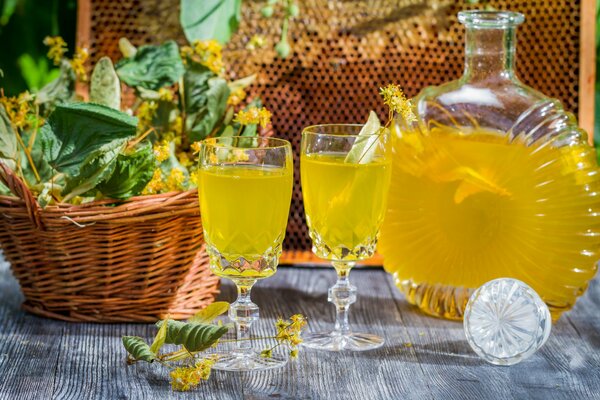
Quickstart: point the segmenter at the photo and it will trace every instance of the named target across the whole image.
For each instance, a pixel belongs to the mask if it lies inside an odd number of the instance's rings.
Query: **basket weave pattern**
[[[0,245],[26,298],[23,308],[35,314],[70,321],[113,322],[153,322],[168,315],[176,319],[187,318],[212,301],[218,292],[219,279],[210,272],[204,247],[202,227],[196,191],[177,192],[148,196],[141,196],[113,205],[114,201],[101,201],[80,205],[61,204],[41,209],[24,183],[0,162],[0,178],[17,197],[0,196]]]

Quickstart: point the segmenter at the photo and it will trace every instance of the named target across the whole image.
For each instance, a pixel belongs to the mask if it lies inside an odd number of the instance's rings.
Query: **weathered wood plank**
[[[303,350],[299,359],[280,370],[238,374],[215,371],[208,382],[192,393],[173,393],[169,386],[167,372],[159,365],[140,364],[125,366],[121,335],[137,335],[150,339],[155,332],[154,326],[139,324],[73,324],[35,317],[20,310],[21,294],[5,263],[0,263],[0,399],[196,399],[264,399],[480,399],[489,398],[578,399],[597,398],[600,388],[600,286],[596,280],[574,309],[556,323],[547,345],[529,360],[513,367],[495,367],[480,361],[470,349],[464,337],[461,324],[427,317],[408,305],[393,285],[390,277],[378,269],[352,271],[351,279],[358,287],[358,302],[351,308],[350,319],[353,329],[384,335],[387,345],[371,352],[341,354]],[[271,335],[276,317],[287,317],[299,311],[310,318],[309,329],[315,331],[333,328],[333,306],[326,301],[326,291],[336,277],[331,268],[298,268],[283,268],[273,277],[259,283],[253,291],[253,299],[261,308],[261,318],[254,331],[255,335]],[[225,280],[221,298],[232,302],[236,296],[233,285]]]

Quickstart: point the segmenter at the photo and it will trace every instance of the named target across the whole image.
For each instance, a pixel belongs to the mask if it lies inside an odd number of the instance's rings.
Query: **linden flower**
[[[398,85],[390,84],[380,89],[380,93],[383,98],[383,102],[389,107],[391,111],[399,114],[404,121],[408,124],[416,121],[417,119],[412,110],[412,102],[406,98],[401,88]]]
[[[192,43],[192,46],[185,46],[181,48],[181,56],[185,63],[188,59],[205,66],[217,75],[221,74],[224,69],[224,65],[222,59],[222,46],[217,40],[211,40],[205,41],[197,40]]]
[[[167,189],[169,191],[179,191],[184,189],[184,184],[185,176],[182,170],[177,168],[173,168],[170,172],[169,176],[166,183]]]
[[[28,92],[24,92],[15,97],[6,97],[3,95],[0,96],[0,103],[4,108],[9,119],[16,128],[25,128],[29,126],[31,121],[28,120],[28,114],[32,111],[31,100],[34,98]]]
[[[160,168],[154,170],[153,176],[146,186],[142,192],[144,195],[160,193],[163,188],[164,188],[164,184],[162,180],[162,172]]]
[[[266,43],[265,37],[260,35],[254,34],[250,39],[247,45],[246,44],[246,49],[251,50],[255,50],[255,49],[264,47]]]
[[[200,185],[200,171],[199,169],[194,169],[190,174],[190,176],[189,181],[197,187],[201,186]]]
[[[227,105],[235,106],[241,103],[246,97],[246,92],[242,89],[240,88],[231,93],[227,101]]]
[[[181,116],[177,116],[173,121],[170,126],[170,128],[173,132],[178,133],[178,134],[182,132],[183,128],[183,120]]]
[[[78,78],[82,81],[87,81],[87,76],[84,65],[89,56],[88,50],[85,48],[76,47],[76,50],[72,60],[70,62],[71,65]]]
[[[55,65],[59,65],[61,60],[66,52],[67,48],[66,42],[64,41],[62,37],[58,36],[50,37],[52,36],[46,36],[43,42],[46,46],[49,46],[49,51],[48,49],[47,57],[52,60]]]
[[[195,142],[193,142],[190,147],[193,151],[193,154],[196,154],[200,152],[201,148],[201,142],[199,141]]]
[[[158,95],[160,100],[163,101],[172,102],[173,100],[173,92],[167,88],[160,88],[158,91]]]
[[[189,157],[187,153],[183,152],[178,154],[178,160],[180,164],[187,168],[187,167],[191,166],[193,162],[192,161]]]
[[[217,360],[213,357],[207,357],[196,362],[193,366],[179,367],[170,372],[171,382],[173,390],[182,391],[190,390],[199,385],[202,380],[208,380],[212,367]]]
[[[137,115],[141,129],[144,130],[148,127],[151,127],[153,119],[156,114],[158,106],[156,102],[150,101],[145,101],[140,104],[137,110]]]
[[[158,162],[162,162],[168,159],[170,155],[170,143],[167,141],[163,140],[154,144],[153,149],[155,157]]]
[[[239,111],[235,117],[234,121],[240,123],[241,125],[245,125],[258,124],[264,128],[270,123],[271,119],[271,112],[262,106],[261,108],[255,107],[250,107],[248,110],[244,111],[245,110]]]

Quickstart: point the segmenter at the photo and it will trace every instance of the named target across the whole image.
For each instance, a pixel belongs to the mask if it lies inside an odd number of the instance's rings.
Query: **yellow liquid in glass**
[[[328,259],[360,260],[370,257],[374,250],[378,232],[384,217],[391,170],[390,162],[376,159],[367,164],[344,163],[346,154],[326,153],[307,154],[301,154],[301,169],[302,187],[307,221],[316,254],[320,257]]]
[[[593,147],[585,145],[562,147],[531,145],[509,141],[504,133],[485,131],[458,132],[451,129],[434,128],[427,137],[415,131],[405,133],[395,142],[392,181],[388,211],[382,230],[379,249],[383,255],[386,269],[394,274],[398,286],[407,296],[408,300],[428,313],[449,318],[460,318],[468,297],[467,288],[476,288],[490,280],[501,277],[517,278],[532,286],[549,305],[554,318],[572,306],[596,271],[596,262],[600,256],[600,180]]]
[[[250,263],[260,260],[262,256],[279,248],[284,238],[289,210],[292,187],[292,168],[261,167],[236,164],[238,165],[216,166],[201,170],[200,177],[200,202],[205,239],[208,245],[213,247],[230,262],[242,257]],[[275,273],[273,268],[261,268],[260,265],[242,270],[224,267],[222,263],[210,264],[217,275],[228,277],[265,278]]]

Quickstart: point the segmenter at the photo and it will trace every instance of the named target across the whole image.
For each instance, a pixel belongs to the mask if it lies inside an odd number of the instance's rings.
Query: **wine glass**
[[[201,143],[200,156],[200,176],[199,197],[206,247],[210,260],[210,267],[216,275],[232,280],[237,287],[238,299],[230,305],[229,316],[235,325],[237,333],[236,349],[232,353],[219,354],[215,369],[235,371],[244,371],[268,369],[282,366],[287,360],[275,357],[263,357],[251,348],[250,327],[259,317],[259,307],[251,301],[250,292],[257,280],[269,277],[276,272],[284,238],[291,199],[293,176],[291,145],[286,140],[271,138],[236,137],[208,138]]]
[[[361,132],[363,125],[330,125],[310,126],[304,129],[302,136],[301,155],[301,178],[306,216],[313,251],[318,257],[330,260],[337,273],[337,283],[329,289],[328,300],[337,307],[335,329],[331,332],[309,334],[304,339],[304,345],[312,348],[334,351],[347,349],[357,351],[373,349],[383,345],[383,338],[371,334],[351,332],[348,321],[349,306],[356,301],[356,287],[349,282],[349,273],[356,262],[372,257],[375,251],[378,233],[384,217],[391,170],[389,129],[381,129],[372,135]]]

